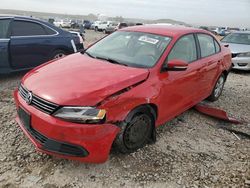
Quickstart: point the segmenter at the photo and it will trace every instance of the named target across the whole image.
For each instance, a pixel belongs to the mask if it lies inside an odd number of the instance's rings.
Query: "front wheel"
[[[115,148],[120,152],[123,153],[130,153],[135,151],[140,148],[144,147],[150,140],[151,137],[154,124],[154,119],[152,115],[148,112],[142,112],[144,113],[139,113],[135,114],[130,122],[126,123],[125,122],[121,124],[121,130],[119,134],[118,134],[114,143]]]
[[[221,75],[217,81],[213,90],[211,94],[208,98],[209,101],[214,101],[218,100],[218,99],[221,95],[223,90],[226,78],[224,74],[221,74]]]

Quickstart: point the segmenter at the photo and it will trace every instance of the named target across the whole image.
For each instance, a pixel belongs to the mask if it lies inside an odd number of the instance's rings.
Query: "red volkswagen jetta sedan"
[[[65,158],[87,162],[101,163],[107,160],[112,145],[123,153],[130,153],[142,147],[149,142],[155,140],[155,128],[185,111],[201,101],[208,98],[213,101],[218,99],[222,92],[224,84],[231,66],[231,54],[229,49],[225,47],[209,32],[202,30],[182,27],[156,26],[137,26],[120,30],[106,37],[93,45],[83,52],[52,61],[34,69],[25,75],[19,87],[14,93],[18,114],[16,120],[22,129],[39,151]]]

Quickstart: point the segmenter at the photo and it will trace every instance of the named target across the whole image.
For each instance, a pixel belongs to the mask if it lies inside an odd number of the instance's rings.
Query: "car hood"
[[[250,52],[250,45],[240,44],[230,43],[226,43],[226,42],[223,44],[229,44],[229,47],[232,53],[241,53]]]
[[[77,54],[71,55],[51,63],[48,63],[30,71],[22,80],[23,85],[34,94],[48,101],[61,105],[73,105],[94,106],[106,98],[115,93],[130,86],[147,79],[149,73],[148,69],[133,68],[115,64],[105,61],[92,58],[79,53]]]

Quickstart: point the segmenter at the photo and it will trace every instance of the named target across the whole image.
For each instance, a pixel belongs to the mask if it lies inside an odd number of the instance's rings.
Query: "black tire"
[[[126,153],[131,153],[143,147],[147,144],[151,142],[153,140],[151,139],[154,123],[154,118],[150,111],[146,110],[145,111],[134,114],[130,122],[122,122],[120,125],[121,129],[116,138],[114,142],[114,148],[120,152],[125,154]]]
[[[66,52],[62,50],[57,50],[53,52],[51,56],[51,59],[59,59],[65,56],[66,54]]]
[[[212,102],[218,100],[222,93],[226,79],[226,76],[223,74],[221,74],[217,81],[216,82],[216,83],[211,94],[207,99],[208,100]]]
[[[98,27],[95,27],[95,32],[99,31],[98,30]]]
[[[105,34],[108,32],[104,29],[103,32]]]

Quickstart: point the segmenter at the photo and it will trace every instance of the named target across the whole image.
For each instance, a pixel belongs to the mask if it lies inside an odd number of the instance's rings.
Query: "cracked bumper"
[[[17,116],[16,120],[21,128],[27,136],[35,146],[37,150],[47,154],[52,155],[59,157],[73,160],[77,160],[82,162],[97,163],[101,163],[105,162],[108,158],[113,141],[120,129],[116,125],[110,124],[80,124],[63,121],[54,117],[44,113],[31,106],[27,105],[25,101],[18,95],[17,91],[15,91],[14,96],[16,104],[17,109],[21,108],[29,114],[30,114],[30,125],[31,129],[25,127],[19,116]],[[62,144],[64,144],[63,146],[67,148],[68,153],[61,149]],[[41,137],[49,140],[44,142],[39,135],[39,134],[44,137]],[[71,151],[78,152],[78,156],[74,154],[70,153]],[[35,131],[38,135],[38,137],[31,132],[31,130]]]

